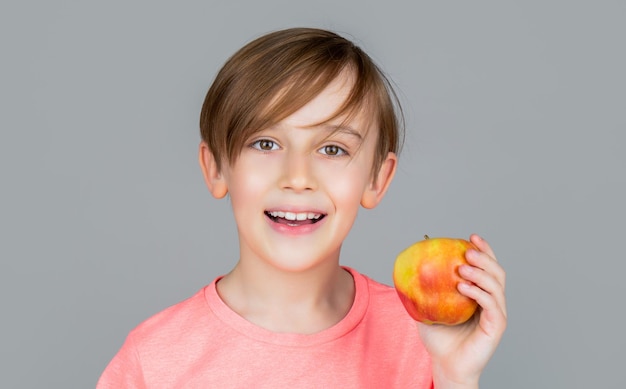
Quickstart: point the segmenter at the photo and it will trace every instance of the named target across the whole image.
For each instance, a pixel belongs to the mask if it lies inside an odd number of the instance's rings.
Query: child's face
[[[383,166],[387,173],[381,183],[372,182],[372,171],[378,130],[365,114],[360,114],[344,124],[341,117],[324,125],[310,126],[324,121],[337,111],[350,92],[351,79],[349,74],[342,74],[319,95],[299,110],[276,125],[255,134],[246,143],[234,165],[226,164],[221,171],[222,179],[229,193],[239,233],[241,261],[258,261],[283,270],[297,271],[308,269],[320,264],[338,260],[340,248],[356,217],[360,206],[373,207],[382,197],[395,168],[395,156],[392,152]]]

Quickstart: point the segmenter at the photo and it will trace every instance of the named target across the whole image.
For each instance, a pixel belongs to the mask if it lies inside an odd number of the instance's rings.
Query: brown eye
[[[337,156],[347,154],[345,150],[340,147],[336,145],[329,145],[325,146],[320,150],[322,154],[330,156]]]
[[[261,140],[259,143],[260,148],[263,150],[270,150],[272,149],[274,144],[272,141],[266,140]]]
[[[260,150],[265,151],[269,151],[277,149],[277,146],[275,142],[271,140],[265,139],[261,139],[252,143],[251,147]]]
[[[336,155],[339,151],[337,146],[326,146],[325,149],[326,154],[331,155]]]

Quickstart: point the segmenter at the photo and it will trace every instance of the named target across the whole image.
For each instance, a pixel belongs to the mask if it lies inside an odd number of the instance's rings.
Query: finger
[[[492,297],[495,301],[497,306],[504,314],[506,317],[506,301],[503,286],[495,276],[480,268],[469,265],[464,265],[459,267],[459,273],[464,280],[470,285],[477,287]]]
[[[499,283],[504,290],[506,281],[506,274],[504,270],[500,264],[491,256],[489,254],[471,249],[468,249],[465,256],[468,263],[473,266],[479,268],[492,275]]]
[[[470,241],[481,251],[485,252],[495,260],[497,261],[497,259],[494,252],[490,246],[487,241],[477,234],[472,234],[470,237]]]
[[[467,283],[459,283],[458,288],[459,292],[464,295],[475,300],[480,307],[480,313],[479,324],[483,329],[486,332],[491,335],[495,335],[503,332],[506,325],[507,316],[505,308],[497,300],[494,296],[476,285],[472,285]]]

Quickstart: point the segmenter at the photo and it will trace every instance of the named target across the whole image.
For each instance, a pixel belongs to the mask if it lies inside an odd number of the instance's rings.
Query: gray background
[[[210,81],[227,57],[249,40],[271,30],[294,26],[318,26],[346,34],[368,51],[397,84],[406,111],[408,132],[400,169],[386,199],[377,210],[362,212],[343,252],[343,263],[388,284],[395,254],[424,235],[465,237],[476,231],[490,240],[508,274],[509,328],[481,381],[484,388],[622,388],[626,337],[623,331],[624,264],[626,85],[626,4],[621,1],[537,1],[379,2],[367,1],[161,2],[147,1],[74,1],[3,1],[0,10],[0,126],[1,388],[91,388],[132,327],[154,313],[185,298],[233,266],[236,255],[236,235],[227,200],[214,201],[205,188],[196,160],[199,110]]]

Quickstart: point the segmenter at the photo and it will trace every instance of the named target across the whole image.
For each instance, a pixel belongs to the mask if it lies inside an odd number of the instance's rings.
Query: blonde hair
[[[321,92],[346,68],[352,73],[354,80],[351,92],[343,105],[328,121],[344,115],[348,117],[361,112],[366,106],[378,128],[377,146],[373,169],[375,175],[389,152],[398,153],[403,139],[403,120],[401,108],[396,95],[387,78],[367,54],[350,41],[330,31],[308,28],[293,28],[270,33],[254,40],[237,51],[222,67],[208,91],[201,110],[200,127],[202,140],[206,142],[214,156],[219,170],[224,162],[234,163],[246,142],[253,134],[281,121],[304,106]]]

